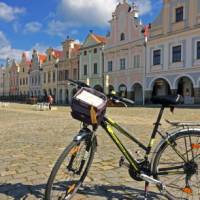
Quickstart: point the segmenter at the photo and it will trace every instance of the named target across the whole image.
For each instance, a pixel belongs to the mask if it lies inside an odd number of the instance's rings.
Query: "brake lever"
[[[115,99],[112,97],[111,96],[111,100],[115,102],[113,103],[117,103],[115,104],[120,103],[124,105],[124,107],[128,108],[126,107],[128,107],[127,104],[122,101],[118,100],[120,99]],[[115,96],[115,98],[116,98],[116,97]]]

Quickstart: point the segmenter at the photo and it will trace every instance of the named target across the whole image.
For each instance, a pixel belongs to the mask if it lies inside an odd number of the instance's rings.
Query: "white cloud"
[[[24,28],[24,33],[34,33],[40,31],[42,27],[42,24],[38,22],[30,22],[26,24]]]
[[[7,57],[16,59],[16,60],[20,59],[21,55],[23,51],[21,50],[12,48],[11,44],[10,43],[2,31],[0,31],[0,59],[5,60]]]
[[[2,19],[9,22],[12,21],[17,18],[17,15],[25,13],[26,9],[25,11],[25,8],[13,7],[9,6],[6,4],[2,2],[0,2],[0,19]]]
[[[137,5],[139,9],[140,15],[144,15],[150,13],[152,9],[152,2],[149,0],[136,0],[134,1],[136,5]]]
[[[114,10],[118,0],[89,0],[91,1],[85,0],[61,0],[58,13],[61,13],[65,19],[65,20],[70,21],[77,21],[85,25],[91,25],[104,26],[108,24],[108,20],[111,18],[111,14]]]
[[[44,54],[49,47],[49,46],[39,43],[36,43],[30,50],[31,53],[33,49],[37,50],[39,53],[43,53]]]
[[[61,14],[63,18],[64,17],[65,21],[77,21],[81,23],[81,24],[88,25],[92,26],[92,25],[100,27],[104,27],[108,25],[108,21],[111,19],[112,13],[115,9],[118,2],[122,2],[122,0],[89,0],[91,1],[85,0],[61,0],[60,4],[58,8],[58,14]],[[152,5],[151,0],[129,0],[130,3],[135,2],[138,6],[140,10],[140,14],[142,15],[146,14],[152,10]]]
[[[50,35],[53,36],[59,36],[63,38],[67,36],[70,29],[70,28],[79,26],[78,23],[76,23],[65,21],[65,22],[58,20],[53,20],[48,23],[48,27],[46,32]]]
[[[50,47],[44,44],[38,43],[37,43],[34,45],[29,49],[28,50],[18,49],[13,48],[10,42],[6,37],[4,33],[1,30],[0,32],[0,62],[1,60],[5,60],[9,57],[10,59],[14,59],[19,62],[21,59],[22,53],[25,52],[27,56],[27,58],[31,59],[32,54],[33,50],[34,49],[41,53],[45,54],[46,50]],[[58,46],[56,47],[52,47],[59,50],[62,50],[62,46]]]

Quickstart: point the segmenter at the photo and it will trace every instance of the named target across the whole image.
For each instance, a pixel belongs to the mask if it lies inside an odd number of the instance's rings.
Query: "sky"
[[[101,35],[105,35],[110,29],[108,21],[111,19],[112,13],[119,1],[124,1],[122,0],[0,0],[0,63],[3,63],[8,56],[12,59],[20,60],[22,52],[26,52],[30,56],[34,48],[40,52],[45,53],[46,49],[50,47],[61,49],[61,43],[69,36],[79,42],[83,42],[90,30]],[[162,7],[162,0],[129,0],[129,2],[134,2],[139,6],[141,20],[145,24],[151,23],[158,15]]]

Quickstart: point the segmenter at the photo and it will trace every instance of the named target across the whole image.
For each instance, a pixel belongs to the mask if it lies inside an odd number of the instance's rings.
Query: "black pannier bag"
[[[73,118],[85,123],[89,125],[100,124],[105,114],[106,110],[107,101],[107,97],[102,93],[92,88],[89,88],[83,87],[74,95],[72,99],[71,106],[72,111],[71,114]]]

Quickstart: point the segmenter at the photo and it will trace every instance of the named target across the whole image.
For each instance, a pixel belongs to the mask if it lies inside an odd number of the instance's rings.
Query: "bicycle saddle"
[[[163,106],[172,106],[174,105],[183,103],[183,99],[181,95],[171,95],[169,96],[158,96],[152,97],[151,101],[152,101],[153,104],[161,104]]]

